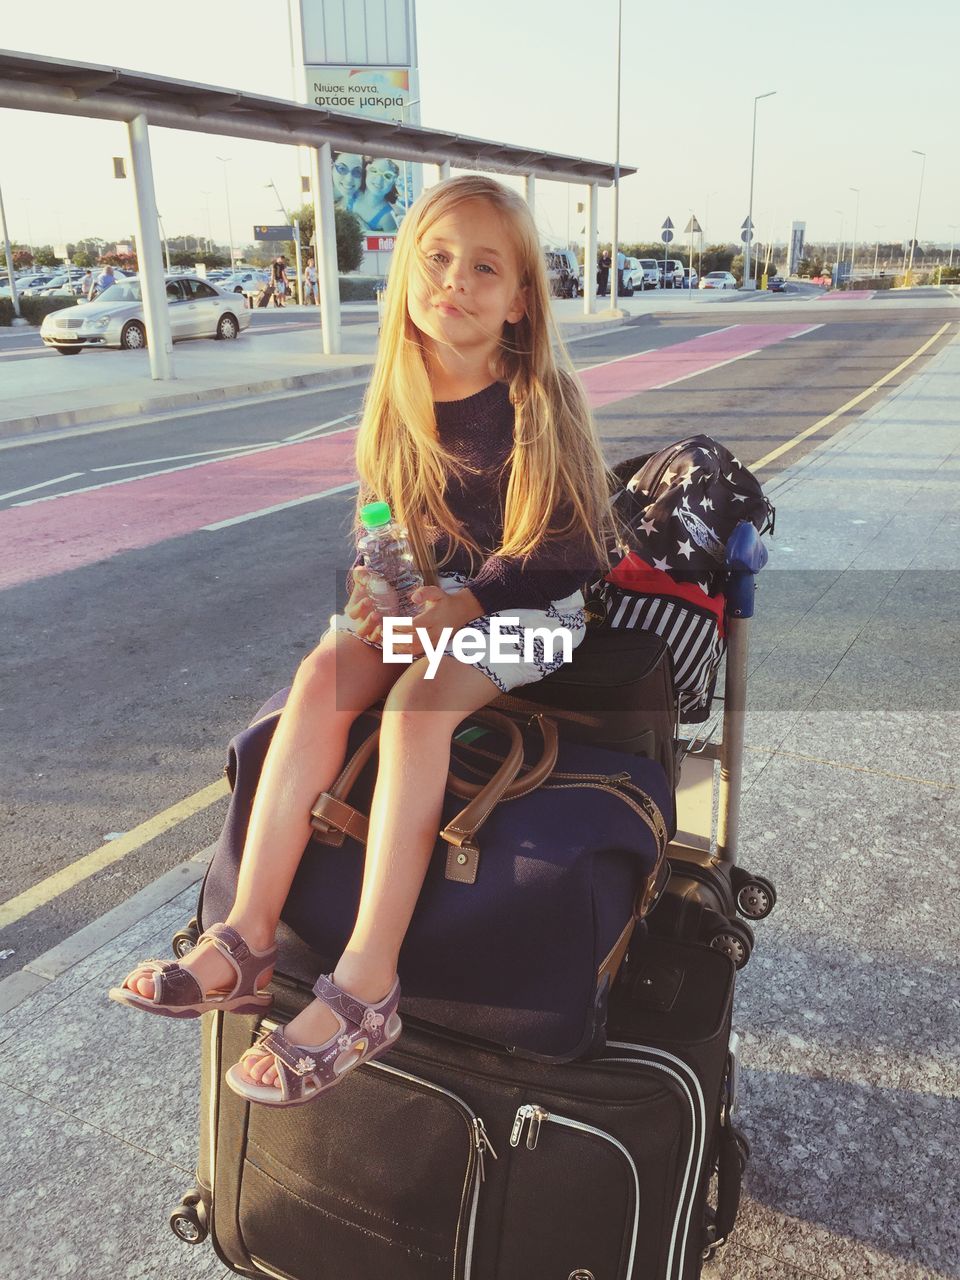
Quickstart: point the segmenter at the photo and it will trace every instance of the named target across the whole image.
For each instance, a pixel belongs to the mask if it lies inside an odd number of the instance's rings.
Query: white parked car
[[[264,270],[249,268],[242,268],[228,274],[215,282],[218,288],[246,295],[255,295],[264,287],[270,277],[270,273]]]
[[[736,278],[728,271],[715,271],[707,273],[699,283],[699,289],[737,289]]]
[[[145,348],[147,341],[139,278],[130,277],[109,287],[92,302],[66,308],[45,317],[41,326],[42,341],[62,354],[78,354],[86,345],[136,350]],[[166,290],[173,341],[195,338],[235,339],[250,323],[250,314],[236,294],[223,291],[194,275],[166,279]]]

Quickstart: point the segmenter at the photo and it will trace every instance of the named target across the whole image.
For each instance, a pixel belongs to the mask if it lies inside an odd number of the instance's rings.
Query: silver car
[[[116,281],[92,302],[69,307],[46,316],[41,325],[41,340],[62,354],[78,354],[86,345],[133,350],[145,349],[147,342],[140,283],[136,276]],[[223,291],[196,276],[179,276],[166,278],[166,290],[173,341],[195,338],[235,339],[250,323],[250,314],[243,305],[242,296]]]

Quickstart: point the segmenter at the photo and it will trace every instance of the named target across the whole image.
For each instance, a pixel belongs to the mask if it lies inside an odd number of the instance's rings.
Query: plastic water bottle
[[[364,530],[358,540],[358,550],[362,557],[363,564],[374,576],[369,585],[370,594],[381,616],[412,617],[421,611],[421,606],[412,599],[413,593],[423,585],[423,580],[417,569],[406,535],[406,531],[394,522],[389,505],[385,502],[373,502],[363,507],[359,515]]]

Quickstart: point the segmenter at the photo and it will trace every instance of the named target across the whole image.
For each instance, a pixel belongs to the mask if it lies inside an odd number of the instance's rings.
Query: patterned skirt
[[[474,619],[462,630],[472,633],[468,659],[456,651],[457,636],[451,637],[443,652],[475,667],[489,678],[500,691],[505,693],[540,680],[558,670],[582,641],[586,632],[583,592],[578,591],[562,600],[554,601],[544,609],[511,608]],[[444,591],[453,594],[465,587],[466,578],[460,574],[440,572],[437,583]],[[331,618],[331,630],[354,631],[354,621],[342,613]],[[380,649],[381,644],[363,640]]]

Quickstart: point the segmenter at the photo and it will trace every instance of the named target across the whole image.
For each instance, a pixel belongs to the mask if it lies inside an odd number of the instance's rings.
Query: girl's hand
[[[382,617],[371,595],[371,571],[362,567],[357,567],[352,573],[353,589],[345,610],[346,615],[354,621],[355,625],[353,629],[359,637],[379,644],[382,639]]]
[[[418,630],[425,630],[433,645],[438,644],[444,628],[451,627],[455,633],[472,620],[482,616],[484,610],[471,591],[466,589],[451,593],[444,592],[441,588],[426,586],[419,589],[414,595],[414,600],[422,606],[421,612],[413,618],[413,638],[412,651],[416,657],[424,652],[417,634]]]

